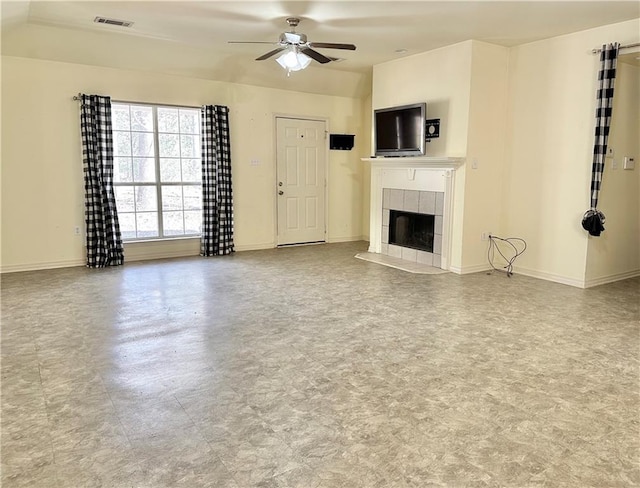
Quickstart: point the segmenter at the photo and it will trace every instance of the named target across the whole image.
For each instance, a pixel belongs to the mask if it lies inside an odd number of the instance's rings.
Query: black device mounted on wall
[[[354,135],[346,134],[330,134],[330,150],[351,150],[354,146]]]
[[[440,119],[427,119],[425,122],[425,139],[428,141],[434,138],[439,138],[440,123]]]

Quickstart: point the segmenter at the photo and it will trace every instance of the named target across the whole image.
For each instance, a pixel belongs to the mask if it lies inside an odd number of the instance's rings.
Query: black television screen
[[[416,156],[425,154],[425,133],[426,103],[418,103],[409,105],[374,110],[375,138],[375,156]]]

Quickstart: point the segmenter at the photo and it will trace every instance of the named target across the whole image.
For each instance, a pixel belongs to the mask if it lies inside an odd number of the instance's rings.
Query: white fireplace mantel
[[[418,157],[379,157],[361,158],[361,161],[372,163],[372,167],[408,168],[422,168],[445,169],[456,169],[464,162],[464,158],[458,157]]]
[[[382,198],[383,188],[393,188],[409,190],[432,191],[445,192],[444,205],[441,268],[448,269],[450,260],[451,240],[455,170],[464,163],[464,158],[452,157],[400,157],[398,158],[362,158],[362,161],[371,163],[370,241],[369,253],[381,253],[382,209]]]

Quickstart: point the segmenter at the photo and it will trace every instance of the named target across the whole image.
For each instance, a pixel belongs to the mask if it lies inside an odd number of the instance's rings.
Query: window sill
[[[185,241],[200,240],[202,236],[196,235],[198,236],[192,236],[176,237],[157,239],[151,239],[129,240],[123,240],[123,245],[128,246],[130,245],[145,244],[145,245],[152,244],[168,242]]]

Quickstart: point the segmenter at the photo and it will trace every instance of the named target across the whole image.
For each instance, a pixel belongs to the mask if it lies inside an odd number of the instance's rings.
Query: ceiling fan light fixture
[[[276,61],[285,69],[289,72],[294,71],[299,71],[304,69],[310,65],[311,58],[293,47],[286,51],[278,57],[277,56]]]
[[[291,29],[289,32],[281,33],[278,41],[274,43],[263,41],[227,41],[230,43],[239,43],[274,44],[278,47],[256,58],[256,61],[262,61],[277,56],[275,59],[281,67],[287,71],[289,77],[292,71],[299,71],[308,67],[312,60],[317,62],[322,65],[326,64],[332,61],[340,61],[343,59],[327,56],[315,50],[315,48],[348,50],[352,51],[356,50],[356,46],[352,44],[327,42],[308,42],[305,34],[295,33],[295,28],[300,22],[299,18],[291,17],[286,19]]]

